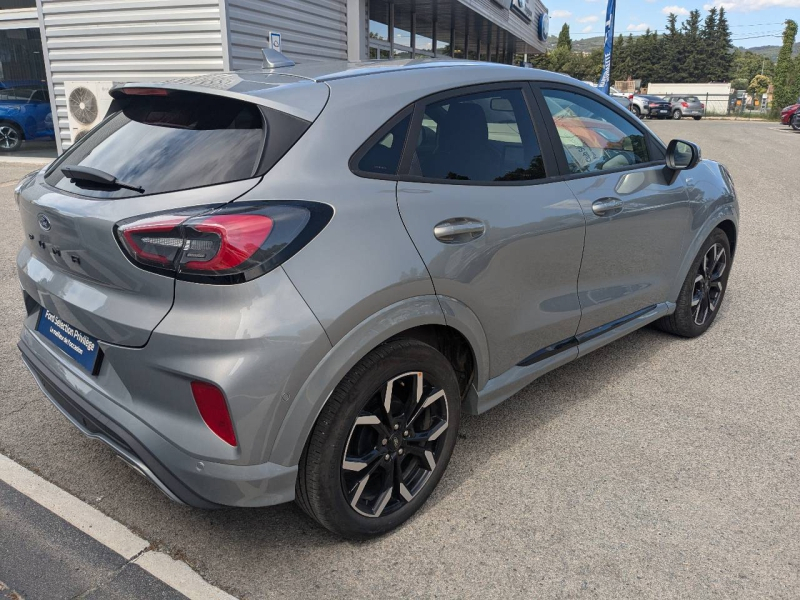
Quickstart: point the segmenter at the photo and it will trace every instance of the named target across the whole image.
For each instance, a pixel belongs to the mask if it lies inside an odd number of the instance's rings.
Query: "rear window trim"
[[[115,97],[105,118],[86,135],[72,145],[47,168],[42,178],[42,185],[48,189],[59,193],[84,199],[96,201],[119,201],[177,193],[252,180],[254,186],[292,149],[300,137],[271,163],[262,164],[266,153],[270,127],[267,111],[284,112],[255,102],[250,102],[236,98],[231,99],[250,104],[257,109],[262,121],[262,133],[259,151],[250,175],[242,178],[179,189],[113,198],[109,198],[87,195],[61,189],[47,182],[47,178],[54,173],[73,152],[122,111],[125,100]],[[307,124],[301,138],[313,123],[289,113],[282,114]],[[208,94],[213,97],[217,94]]]

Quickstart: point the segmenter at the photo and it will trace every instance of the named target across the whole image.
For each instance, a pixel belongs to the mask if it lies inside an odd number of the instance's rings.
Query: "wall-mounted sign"
[[[538,36],[540,40],[546,42],[549,35],[549,13],[543,13],[539,16],[538,27]]]
[[[279,32],[275,32],[269,31],[269,38],[270,48],[278,52],[281,52],[281,35]]]
[[[529,4],[529,0],[512,0],[510,7],[513,11],[526,20],[530,21],[533,16],[533,12]]]

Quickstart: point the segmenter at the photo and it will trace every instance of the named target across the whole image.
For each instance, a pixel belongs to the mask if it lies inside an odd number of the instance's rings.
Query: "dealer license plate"
[[[36,330],[51,342],[69,357],[91,374],[96,375],[99,368],[101,355],[97,339],[79,330],[61,319],[56,315],[45,308],[41,308]]]

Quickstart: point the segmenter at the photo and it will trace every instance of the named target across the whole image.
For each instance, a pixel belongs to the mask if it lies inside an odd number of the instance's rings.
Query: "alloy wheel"
[[[367,517],[381,517],[397,511],[419,494],[436,468],[448,433],[448,405],[444,390],[436,386],[421,372],[408,372],[390,379],[369,399],[352,426],[345,448],[341,469],[341,481],[346,500],[356,512]]]
[[[723,294],[723,275],[727,266],[727,257],[725,249],[720,243],[715,243],[706,252],[699,266],[694,285],[691,304],[692,317],[696,325],[703,325],[711,314],[718,309]]]
[[[6,125],[4,126],[0,126],[0,148],[8,150],[15,148],[20,143],[18,131],[11,127]]]

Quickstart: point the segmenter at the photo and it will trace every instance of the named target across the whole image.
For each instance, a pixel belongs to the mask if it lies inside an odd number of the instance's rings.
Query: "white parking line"
[[[151,544],[132,532],[128,528],[13,461],[0,453],[0,479],[10,486],[126,559],[131,560],[148,572],[191,600],[236,600],[234,597],[208,583],[185,563],[175,560],[163,553],[147,549]]]

